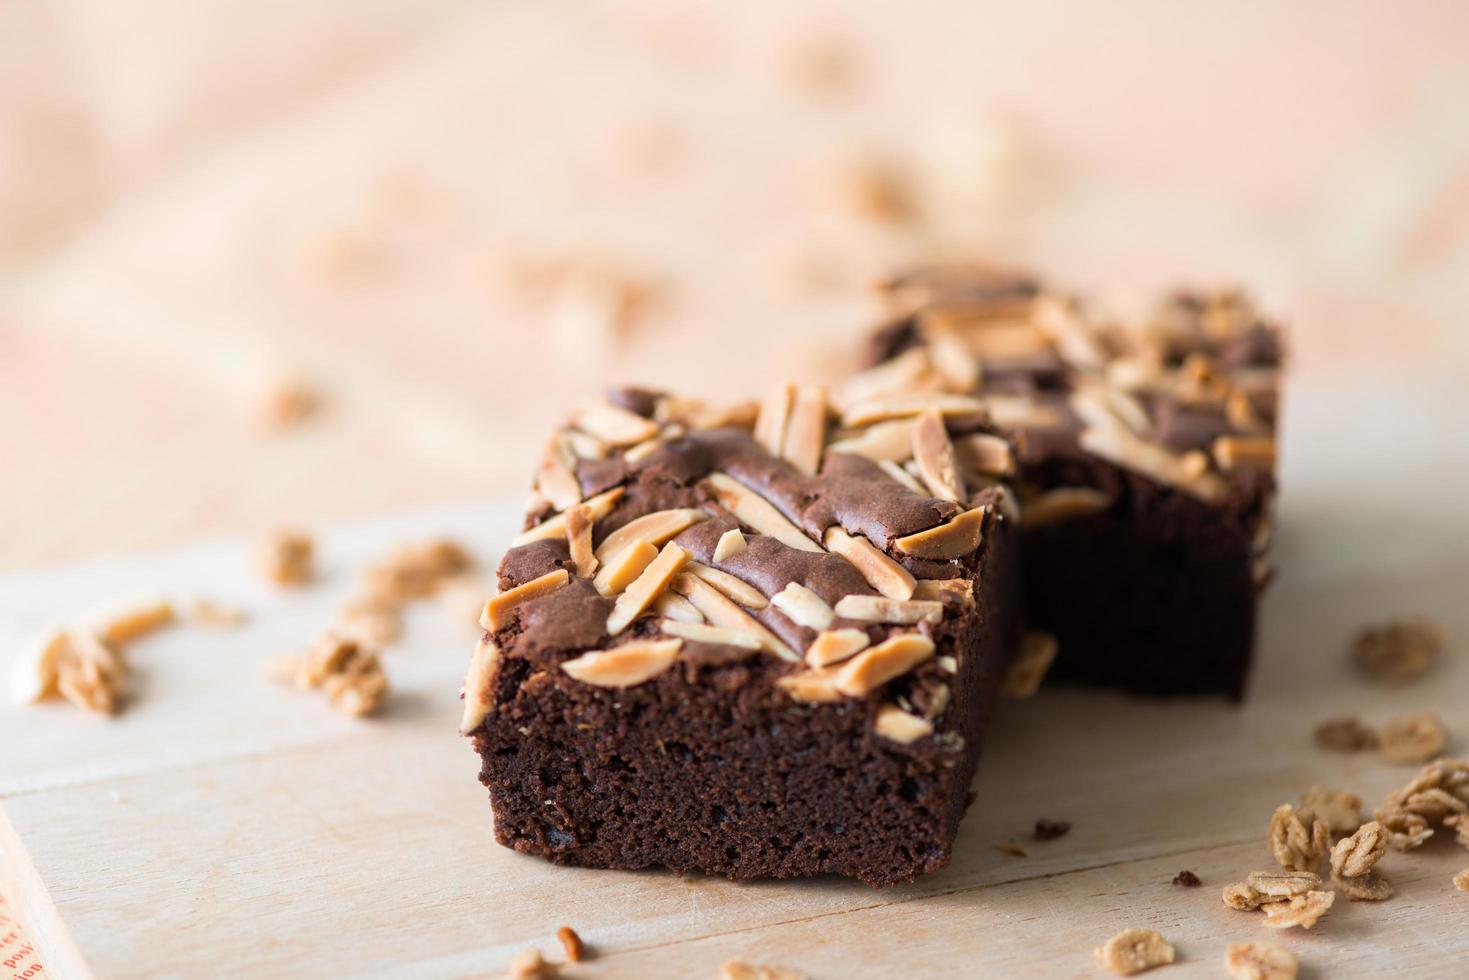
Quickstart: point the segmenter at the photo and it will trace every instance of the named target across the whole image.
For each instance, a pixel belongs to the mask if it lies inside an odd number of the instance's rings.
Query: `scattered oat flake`
[[[1046,819],[1036,819],[1034,827],[1034,836],[1037,840],[1046,841],[1053,840],[1066,834],[1072,829],[1072,824],[1067,821],[1054,821]]]
[[[1332,905],[1335,899],[1335,892],[1314,890],[1302,895],[1297,895],[1286,901],[1272,902],[1262,906],[1266,916],[1266,926],[1275,929],[1298,927],[1306,929],[1312,928]]]
[[[1365,627],[1357,634],[1352,643],[1353,657],[1358,666],[1368,677],[1384,683],[1397,684],[1414,680],[1429,670],[1444,649],[1446,637],[1442,626],[1425,617],[1408,616]]]
[[[258,544],[257,551],[257,561],[261,570],[270,581],[279,586],[288,587],[300,586],[310,580],[314,573],[314,540],[303,532],[282,529],[271,533]]]
[[[568,961],[573,963],[580,962],[587,958],[586,947],[578,933],[570,925],[564,925],[557,930],[557,936],[564,948]]]
[[[1438,716],[1430,711],[1419,714],[1392,719],[1381,728],[1381,752],[1389,761],[1407,764],[1424,763],[1441,754],[1447,743],[1448,732]]]
[[[720,980],[807,980],[806,974],[783,967],[771,965],[750,964],[741,959],[732,959],[721,965],[719,976]]]
[[[1459,873],[1453,878],[1453,882],[1457,890],[1464,892],[1469,892],[1469,868]]]
[[[1339,752],[1358,752],[1376,749],[1380,741],[1377,731],[1355,717],[1343,717],[1328,720],[1319,724],[1315,731],[1315,741],[1320,747]]]
[[[1331,881],[1350,901],[1382,901],[1392,897],[1395,891],[1390,881],[1382,871],[1372,870],[1360,876],[1349,878],[1333,873]]]
[[[1021,858],[1025,858],[1029,856],[1029,851],[1023,846],[1012,841],[1002,841],[993,845],[996,849],[1015,857]]]
[[[1280,944],[1271,942],[1231,943],[1227,948],[1224,967],[1232,980],[1295,980],[1299,965],[1297,955]]]
[[[1126,929],[1109,939],[1096,953],[1106,967],[1118,975],[1131,975],[1174,962],[1175,956],[1174,948],[1157,932],[1152,930]]]
[[[1193,871],[1185,869],[1178,872],[1172,880],[1171,884],[1182,887],[1198,887],[1202,885],[1202,880]]]
[[[1302,797],[1299,811],[1303,816],[1308,813],[1325,821],[1332,834],[1349,834],[1357,830],[1362,824],[1361,815],[1362,799],[1355,794],[1334,791],[1320,786],[1312,786]]]

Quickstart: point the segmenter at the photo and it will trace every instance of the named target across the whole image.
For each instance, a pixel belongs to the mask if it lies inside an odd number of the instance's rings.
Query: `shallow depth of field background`
[[[823,378],[842,370],[873,311],[868,285],[886,267],[937,256],[985,256],[1088,285],[1245,281],[1294,324],[1295,387],[1389,379],[1406,389],[1401,415],[1352,423],[1406,427],[1442,408],[1469,356],[1469,5],[1461,2],[937,2],[691,4],[680,0],[387,0],[298,3],[8,1],[0,9],[0,568],[16,568],[295,521],[309,524],[417,503],[522,491],[543,432],[572,402],[615,380],[677,385],[723,397],[757,392],[780,377]],[[1465,476],[1462,448],[1445,451],[1444,478]]]

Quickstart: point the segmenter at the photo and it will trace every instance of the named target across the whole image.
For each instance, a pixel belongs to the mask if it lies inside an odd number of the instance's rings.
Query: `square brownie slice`
[[[1021,498],[1023,600],[1028,625],[1054,634],[1060,643],[1051,678],[1159,695],[1208,694],[1243,697],[1253,646],[1257,597],[1268,581],[1269,510],[1275,490],[1275,433],[1282,349],[1280,333],[1237,291],[1171,294],[1141,311],[1118,311],[1096,301],[1053,294],[1032,277],[980,268],[925,269],[894,278],[884,287],[896,317],[869,340],[869,371],[853,380],[870,397],[921,388],[973,399],[1018,446],[1015,477]]]
[[[549,445],[525,528],[499,566],[500,591],[485,607],[483,636],[466,681],[463,731],[474,738],[500,844],[559,863],[598,868],[664,868],[744,879],[839,874],[882,887],[946,865],[968,797],[985,721],[1015,642],[1017,608],[1013,499],[1001,485],[967,486],[954,460],[954,439],[988,438],[999,455],[1010,449],[971,415],[888,407],[920,421],[913,473],[846,451],[883,418],[838,428],[823,388],[783,386],[763,403],[719,412],[697,402],[646,391],[620,391],[577,412]]]

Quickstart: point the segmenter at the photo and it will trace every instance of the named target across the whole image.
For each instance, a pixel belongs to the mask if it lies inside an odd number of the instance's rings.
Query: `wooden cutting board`
[[[1124,926],[1160,929],[1179,949],[1180,962],[1159,977],[1219,976],[1226,942],[1273,938],[1292,946],[1317,977],[1460,975],[1469,953],[1469,894],[1455,893],[1449,878],[1469,864],[1469,853],[1442,839],[1383,863],[1400,894],[1382,905],[1339,903],[1313,931],[1268,932],[1260,917],[1223,908],[1219,888],[1271,863],[1264,841],[1271,809],[1317,783],[1362,794],[1369,809],[1413,772],[1373,757],[1331,755],[1312,746],[1311,729],[1326,716],[1353,712],[1371,721],[1431,708],[1461,732],[1469,722],[1469,619],[1463,513],[1432,425],[1342,427],[1341,416],[1403,410],[1403,392],[1325,388],[1293,397],[1277,558],[1284,572],[1266,602],[1259,664],[1248,705],[1148,701],[1101,693],[1054,691],[1003,706],[991,734],[952,867],[908,886],[880,892],[840,880],[741,884],[696,877],[556,868],[496,846],[471,747],[457,735],[458,689],[475,631],[460,614],[430,602],[412,610],[403,639],[384,655],[395,692],[382,718],[358,721],[334,714],[322,700],[266,681],[265,662],[299,649],[351,591],[354,570],[406,540],[447,533],[475,547],[488,570],[515,523],[515,502],[426,510],[321,534],[322,581],[295,593],[270,590],[251,570],[248,541],[209,542],[172,554],[116,559],[0,580],[0,664],[45,622],[73,620],[98,601],[131,594],[206,595],[248,607],[249,623],[230,633],[176,626],[136,645],[137,699],[116,719],[93,718],[62,704],[0,711],[0,886],[54,976],[482,976],[502,972],[515,952],[532,945],[559,956],[556,927],[573,924],[597,954],[571,977],[709,977],[730,956],[791,966],[818,977],[1099,975],[1091,951]],[[1438,617],[1459,640],[1431,679],[1399,690],[1373,687],[1348,668],[1344,648],[1361,622],[1414,609]],[[1073,822],[1070,834],[1045,844],[1027,839],[1037,817]],[[1205,887],[1180,889],[1169,882],[1180,869],[1196,871]],[[1030,857],[1013,857],[992,846],[1008,839],[1026,844]]]

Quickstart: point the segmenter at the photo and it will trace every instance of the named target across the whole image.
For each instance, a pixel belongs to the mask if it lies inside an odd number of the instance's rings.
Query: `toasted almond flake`
[[[1224,472],[1252,469],[1257,470],[1269,470],[1274,468],[1276,460],[1275,439],[1266,437],[1240,436],[1220,436],[1213,442],[1212,455],[1217,465]]]
[[[518,952],[511,962],[507,974],[507,980],[551,980],[560,973],[554,965],[546,961],[539,949],[531,948]]]
[[[568,961],[572,963],[581,962],[587,958],[585,944],[577,932],[570,925],[563,925],[557,931],[558,940],[562,943]]]
[[[1100,371],[1106,364],[1108,355],[1099,342],[1094,329],[1085,321],[1072,304],[1059,297],[1044,295],[1036,298],[1033,309],[1033,323],[1054,345],[1059,356],[1071,367],[1088,372]]]
[[[578,681],[600,687],[625,688],[644,683],[672,666],[684,641],[678,638],[658,641],[633,641],[608,650],[591,651],[563,662],[560,666],[564,672]]]
[[[533,527],[522,532],[513,539],[512,546],[520,546],[536,541],[560,538],[564,536],[566,523],[566,512],[562,511]],[[618,486],[586,500],[584,504],[590,511],[594,521],[605,518],[625,492],[623,487]]]
[[[835,686],[836,676],[835,667],[816,670],[807,670],[777,678],[776,685],[794,700],[809,703],[827,703],[843,700],[844,696]]]
[[[795,387],[789,383],[776,386],[761,403],[753,434],[754,440],[773,456],[780,456],[795,394]]]
[[[814,667],[825,667],[847,659],[871,645],[870,638],[865,630],[853,628],[845,628],[834,630],[822,630],[807,648],[805,658],[807,663]]]
[[[257,547],[257,563],[267,578],[275,584],[284,587],[294,587],[307,583],[314,573],[314,541],[309,535],[291,530],[278,530],[267,536]]]
[[[61,660],[66,655],[68,646],[68,635],[62,628],[51,628],[32,639],[12,665],[11,688],[12,697],[17,704],[35,703],[55,695]]]
[[[1111,430],[1120,430],[1125,433],[1133,433],[1132,427],[1119,415],[1110,399],[1106,397],[1104,386],[1094,383],[1083,383],[1069,393],[1067,403],[1074,415],[1088,428],[1097,428]]]
[[[957,501],[965,499],[965,489],[957,468],[955,452],[942,415],[932,407],[919,414],[914,430],[913,457],[918,466],[921,478],[931,494],[936,498]]]
[[[994,843],[994,848],[1013,857],[1022,858],[1028,858],[1031,854],[1025,846],[1010,840]]]
[[[721,535],[713,552],[713,559],[717,562],[722,562],[744,551],[748,545],[741,530],[737,528],[732,528]]]
[[[949,674],[957,674],[958,670],[958,662],[956,657],[949,655],[937,657],[936,662],[940,669]]]
[[[718,502],[741,522],[760,533],[768,535],[797,550],[820,552],[824,550],[780,512],[773,504],[726,473],[716,471],[707,476],[705,483]]]
[[[724,406],[713,406],[702,400],[671,395],[667,395],[659,400],[655,409],[655,416],[660,422],[680,424],[691,430],[703,430],[727,427],[752,429],[758,418],[760,404],[751,400]]]
[[[1285,947],[1273,942],[1253,942],[1249,943],[1232,943],[1227,947],[1224,966],[1231,980],[1296,980],[1299,966],[1297,955]]]
[[[666,544],[658,555],[643,571],[618,597],[607,621],[607,632],[614,637],[632,623],[667,586],[671,580],[690,560],[692,553],[671,541]]]
[[[909,744],[920,738],[932,735],[934,728],[932,722],[925,718],[909,713],[894,705],[883,705],[878,711],[873,730],[882,737],[904,744]]]
[[[863,576],[872,587],[885,597],[896,600],[907,600],[913,597],[916,581],[909,572],[871,543],[865,536],[848,534],[842,527],[834,525],[826,530],[822,541],[828,550],[848,560]]]
[[[1331,879],[1333,884],[1342,891],[1350,901],[1384,901],[1394,896],[1395,890],[1390,880],[1383,871],[1374,869],[1356,877],[1344,877],[1334,872]]]
[[[330,632],[318,636],[304,656],[287,665],[288,671],[278,675],[279,679],[293,683],[298,689],[321,689],[335,708],[354,717],[363,717],[373,713],[380,705],[388,690],[388,683],[377,654],[354,639]]]
[[[493,703],[490,686],[494,670],[499,657],[498,647],[489,639],[481,638],[476,644],[464,683],[463,694],[464,701],[459,732],[466,735],[478,728],[488,713]]]
[[[1419,714],[1392,719],[1383,725],[1380,731],[1382,755],[1390,761],[1401,764],[1426,762],[1443,752],[1447,741],[1448,731],[1438,716],[1430,711]]]
[[[609,534],[595,550],[595,557],[602,562],[607,562],[629,545],[639,540],[645,540],[658,548],[694,524],[707,519],[709,515],[701,510],[690,508],[678,508],[653,512],[636,518]]]
[[[837,669],[834,686],[840,693],[854,697],[861,697],[933,656],[935,648],[932,639],[917,633],[898,634],[860,653]]]
[[[606,401],[596,401],[583,406],[573,413],[570,420],[572,426],[595,437],[603,444],[614,447],[624,447],[633,445],[655,437],[660,429],[657,423]]]
[[[536,473],[536,488],[559,512],[579,504],[582,499],[581,486],[575,474],[575,458],[563,434],[558,433],[549,440]]]
[[[568,510],[566,524],[566,534],[570,556],[578,576],[588,579],[594,575],[599,563],[594,553],[592,543],[592,534],[594,522],[589,508],[583,505],[577,505]]]
[[[92,630],[108,646],[119,647],[140,637],[172,623],[176,617],[172,603],[165,599],[152,599],[122,607],[98,617]]]
[[[664,446],[669,438],[675,438],[682,433],[671,427],[655,437],[639,443],[625,450],[623,454],[623,459],[631,463],[639,463],[647,459]]]
[[[979,474],[993,476],[1012,476],[1015,470],[1015,460],[1009,442],[1001,437],[985,433],[976,433],[956,438],[954,442],[956,457],[960,466],[965,469]]]
[[[1190,478],[1179,455],[1158,444],[1146,441],[1120,428],[1087,428],[1080,434],[1079,441],[1081,448],[1113,463],[1184,491],[1207,502],[1212,502],[1221,498],[1225,491],[1225,483],[1212,473]]]
[[[1085,487],[1062,487],[1043,492],[1033,497],[1023,500],[1021,506],[1021,524],[1028,528],[1038,527],[1089,516],[1107,511],[1113,501],[1112,496],[1097,489]]]
[[[937,601],[949,598],[965,603],[974,603],[974,583],[967,579],[920,579],[915,581],[915,587],[911,598]]]
[[[902,466],[889,460],[877,460],[877,465],[896,481],[913,492],[925,496],[927,492],[917,479]]]
[[[953,330],[930,330],[926,340],[930,361],[934,370],[938,374],[947,390],[958,393],[968,393],[978,389],[981,376],[981,365],[967,344]]]
[[[688,624],[699,624],[705,622],[703,614],[684,597],[672,591],[664,591],[653,602],[650,608],[653,612],[664,618]]]
[[[1269,903],[1262,906],[1266,916],[1266,927],[1278,929],[1300,926],[1305,929],[1311,929],[1334,903],[1335,891],[1311,891],[1304,895],[1298,895],[1286,901]]]
[[[567,430],[562,433],[565,444],[577,459],[598,460],[606,459],[609,454],[609,449],[606,444],[586,433],[573,430]]]
[[[899,538],[894,543],[898,550],[913,557],[941,560],[957,559],[973,553],[980,546],[984,521],[987,511],[983,508],[975,508],[961,513],[944,524]]]
[[[1037,692],[1058,652],[1058,640],[1053,634],[1039,631],[1029,631],[1024,634],[1016,658],[1007,669],[1001,684],[1001,694],[1013,699],[1029,698]]]
[[[878,462],[901,463],[911,458],[915,423],[911,418],[873,424],[854,434],[832,442],[827,448],[827,452],[857,455]]]
[[[1059,406],[1039,403],[1033,397],[1012,395],[986,394],[980,399],[993,424],[1006,429],[1053,429],[1061,426],[1067,422],[1067,417]]]
[[[673,579],[672,586],[675,591],[686,597],[711,624],[724,627],[752,632],[762,637],[767,650],[786,660],[795,661],[800,659],[794,651],[721,591],[694,575],[684,572]]]
[[[481,624],[486,630],[493,631],[503,628],[508,622],[508,613],[517,606],[547,594],[565,585],[571,579],[568,570],[559,568],[490,598],[486,603],[481,618]]]
[[[839,617],[860,621],[912,625],[922,622],[937,623],[943,619],[943,606],[941,602],[929,600],[896,600],[881,596],[847,595],[837,602],[834,610]]]
[[[841,420],[844,427],[858,427],[886,420],[916,416],[928,410],[935,410],[944,416],[982,414],[986,411],[985,402],[973,397],[941,393],[918,393],[885,396],[854,405],[843,413]]]
[[[1175,957],[1174,948],[1158,933],[1152,930],[1126,929],[1109,939],[1095,954],[1109,970],[1119,975],[1133,975],[1162,965],[1171,964]]]
[[[815,592],[797,582],[791,582],[780,592],[773,596],[770,602],[795,624],[814,630],[825,630],[831,625],[835,615],[831,607]]]
[[[780,455],[799,471],[807,475],[815,475],[819,468],[826,435],[828,405],[826,390],[820,386],[802,386],[796,389],[790,415],[783,438]]]
[[[914,347],[891,359],[857,374],[847,380],[840,391],[839,403],[844,409],[888,395],[909,390],[919,382],[930,369],[929,356],[926,348]]]
[[[770,601],[760,590],[731,574],[698,562],[690,562],[687,570],[712,585],[744,607],[757,610],[764,609]]]
[[[1269,430],[1269,425],[1261,416],[1248,392],[1237,388],[1230,391],[1225,402],[1225,418],[1232,430],[1254,436],[1266,435]]]
[[[637,540],[620,550],[604,563],[593,579],[594,588],[604,597],[612,597],[624,591],[658,556],[658,548],[648,540]]]
[[[698,623],[690,623],[669,619],[661,622],[660,627],[665,634],[682,638],[686,640],[703,643],[728,645],[756,651],[761,650],[765,644],[762,636],[750,631]]]

